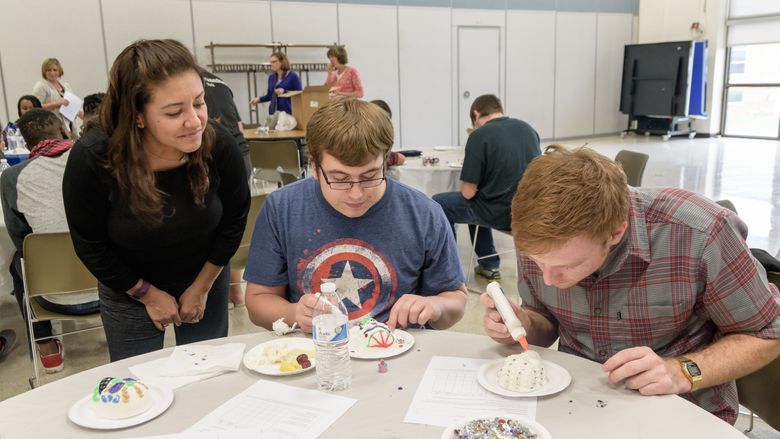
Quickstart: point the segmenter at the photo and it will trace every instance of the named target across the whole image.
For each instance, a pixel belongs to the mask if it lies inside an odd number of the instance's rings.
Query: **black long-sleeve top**
[[[151,228],[141,223],[129,208],[129,199],[121,192],[115,179],[104,165],[107,155],[107,136],[99,129],[92,129],[74,145],[67,164],[63,181],[63,196],[67,220],[76,252],[85,265],[101,283],[118,292],[130,291],[140,278],[177,297],[192,284],[206,261],[224,267],[238,248],[245,227],[250,198],[242,157],[235,140],[224,129],[212,124],[217,134],[209,169],[210,188],[205,198],[205,207],[201,208],[195,205],[187,176],[187,165],[155,173],[157,187],[168,195],[164,199],[164,218],[161,225]]]

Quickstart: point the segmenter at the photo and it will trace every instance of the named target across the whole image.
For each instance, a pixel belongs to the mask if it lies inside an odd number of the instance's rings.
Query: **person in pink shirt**
[[[348,61],[347,51],[343,45],[335,45],[328,49],[327,55],[329,62],[327,68],[328,72],[328,76],[324,85],[331,86],[330,91],[331,95],[361,98],[365,95],[359,73],[354,67],[347,65]]]

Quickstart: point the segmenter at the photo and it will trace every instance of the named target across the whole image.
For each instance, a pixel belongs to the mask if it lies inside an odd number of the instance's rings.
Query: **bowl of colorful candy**
[[[516,415],[501,415],[489,414],[472,417],[459,422],[447,428],[442,434],[441,439],[552,439],[551,435],[543,426],[536,422]]]

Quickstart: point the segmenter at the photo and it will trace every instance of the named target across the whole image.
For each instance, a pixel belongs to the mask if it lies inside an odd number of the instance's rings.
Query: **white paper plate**
[[[141,424],[155,418],[167,410],[174,400],[174,392],[168,388],[151,385],[147,385],[150,390],[150,395],[153,399],[153,404],[149,409],[142,413],[133,417],[122,419],[106,419],[98,416],[90,407],[91,399],[92,395],[90,394],[76,402],[70,409],[68,413],[69,419],[74,423],[80,426],[93,429],[107,430],[125,428]]]
[[[305,338],[283,338],[268,341],[260,344],[249,350],[244,356],[243,363],[246,368],[262,374],[277,376],[282,376],[298,374],[314,370],[316,363],[315,345],[311,339]],[[257,364],[257,360],[266,346],[277,345],[286,345],[291,349],[297,348],[311,351],[312,353],[308,355],[311,363],[311,367],[304,369],[299,369],[292,371],[283,372],[279,370],[279,364]]]
[[[461,162],[453,162],[449,164],[449,167],[454,168],[461,168],[463,167],[463,163]]]
[[[513,420],[521,423],[533,432],[537,434],[538,439],[552,439],[552,437],[548,431],[540,424],[526,418],[515,415],[491,414],[482,415],[468,418],[445,429],[441,436],[441,439],[452,439],[454,435],[454,430],[463,426],[474,420],[485,419],[491,419],[498,417],[509,420]]]
[[[456,150],[460,147],[456,146],[434,146],[433,149],[435,151],[451,151]]]
[[[557,393],[565,389],[571,382],[571,376],[567,370],[561,366],[546,360],[542,360],[545,368],[548,380],[541,388],[531,392],[517,392],[505,389],[498,384],[498,373],[505,360],[501,359],[483,365],[479,370],[477,376],[478,381],[486,390],[499,395],[510,397],[534,397],[550,395]]]
[[[350,334],[349,347],[350,357],[358,359],[384,359],[397,356],[411,349],[414,344],[414,337],[409,333],[400,329],[395,329],[393,333],[395,340],[392,346],[385,348],[368,348],[364,338],[360,333],[360,329],[357,325],[350,329]],[[398,342],[403,338],[403,343]]]

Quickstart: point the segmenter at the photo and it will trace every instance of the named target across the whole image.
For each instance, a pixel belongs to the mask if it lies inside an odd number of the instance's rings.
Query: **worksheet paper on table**
[[[188,432],[227,432],[244,429],[257,429],[260,433],[259,437],[266,439],[283,438],[315,438],[321,434],[355,403],[355,399],[327,394],[319,391],[304,389],[263,380],[260,380],[245,390],[226,402],[185,431]]]
[[[448,427],[466,418],[493,412],[499,414],[521,416],[535,421],[537,398],[508,398],[488,392],[477,382],[477,372],[482,365],[496,360],[438,356],[433,356],[428,366],[405,416],[404,422],[424,424]]]

